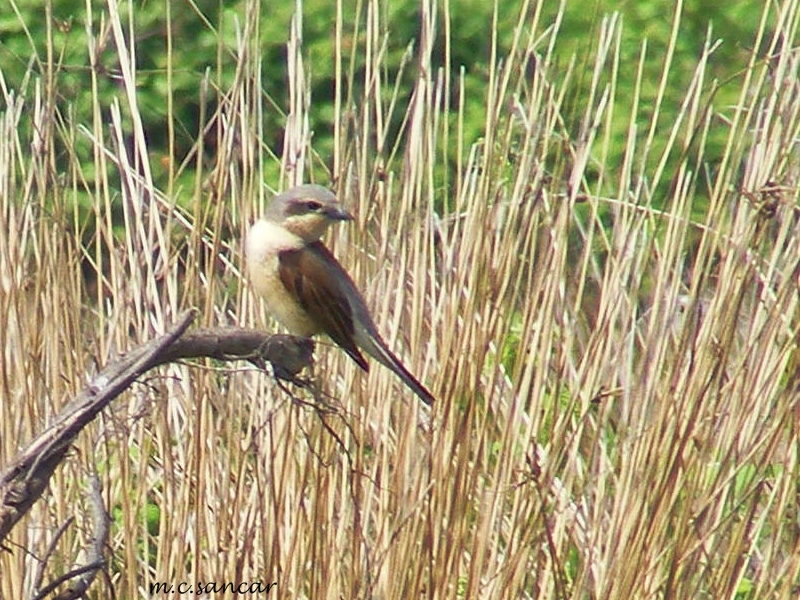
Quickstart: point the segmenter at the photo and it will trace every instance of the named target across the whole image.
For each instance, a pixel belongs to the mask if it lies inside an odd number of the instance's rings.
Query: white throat
[[[249,266],[252,262],[263,262],[277,256],[277,252],[301,248],[305,243],[302,238],[290,232],[279,224],[261,219],[253,224],[246,237],[245,252]]]
[[[270,313],[294,335],[309,336],[317,332],[316,326],[296,300],[287,291],[280,278],[279,269],[279,252],[300,249],[306,244],[303,239],[287,230],[279,224],[262,219],[253,224],[247,235],[245,246],[245,256],[249,282],[255,290],[265,301]]]

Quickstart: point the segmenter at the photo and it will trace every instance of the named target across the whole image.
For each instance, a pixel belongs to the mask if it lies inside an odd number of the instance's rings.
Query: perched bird
[[[391,370],[426,404],[432,404],[434,397],[408,370],[388,347],[380,335],[361,294],[348,274],[320,239],[330,225],[336,222],[352,220],[352,215],[343,209],[332,192],[318,185],[300,185],[275,196],[263,217],[254,223],[247,235],[245,251],[249,279],[253,287],[265,300],[270,311],[292,334],[305,337],[325,333],[339,346],[366,372],[370,368],[360,349]]]

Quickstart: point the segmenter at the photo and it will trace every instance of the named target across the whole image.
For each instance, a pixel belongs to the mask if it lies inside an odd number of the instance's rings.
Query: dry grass
[[[660,104],[616,93],[619,56],[620,21],[609,17],[598,41],[591,96],[579,132],[566,129],[563,104],[574,70],[552,67],[557,28],[539,22],[536,6],[523,6],[516,44],[488,73],[485,135],[478,143],[463,139],[460,75],[431,62],[435,30],[447,29],[441,8],[421,1],[422,32],[409,68],[419,75],[397,144],[388,147],[388,120],[404,103],[378,93],[388,82],[380,2],[366,3],[359,42],[348,51],[369,57],[363,96],[351,97],[353,71],[341,25],[336,27],[337,109],[332,177],[344,203],[359,216],[356,224],[336,231],[334,247],[365,291],[384,335],[439,398],[429,416],[391,374],[377,366],[365,377],[340,352],[320,343],[316,377],[338,411],[328,414],[294,401],[261,372],[213,365],[175,365],[138,384],[86,432],[46,494],[0,552],[0,597],[26,598],[38,564],[61,524],[75,516],[48,561],[48,579],[69,569],[87,542],[87,476],[98,472],[113,525],[106,579],[95,582],[93,597],[148,598],[153,582],[278,582],[270,594],[287,598],[796,598],[800,581],[797,302],[800,250],[796,212],[798,179],[797,0],[774,3],[753,44],[774,56],[744,66],[739,103],[715,108],[703,54],[677,120],[659,118]],[[219,91],[219,113],[206,116],[222,132],[214,167],[206,170],[196,151],[183,164],[151,163],[140,120],[128,23],[113,1],[91,18],[90,57],[103,22],[121,63],[119,104],[81,115],[53,109],[52,61],[19,92],[19,82],[0,81],[4,98],[0,142],[0,285],[0,466],[109,359],[166,328],[182,307],[197,306],[206,324],[265,325],[263,309],[240,280],[240,238],[269,195],[261,181],[272,141],[259,137],[263,115],[255,1],[248,3],[237,48],[220,65],[237,70],[234,87]],[[280,187],[304,180],[315,157],[307,117],[313,109],[296,29],[290,44],[287,125]],[[623,164],[608,163],[612,118],[630,122]],[[729,142],[716,169],[703,170],[707,133],[726,129]],[[193,190],[177,185],[178,170],[197,170]],[[691,208],[707,194],[709,206],[703,220],[692,220]],[[452,146],[459,148],[458,163],[438,172]],[[150,170],[166,168],[166,185],[156,188]],[[75,207],[89,198],[91,224]],[[669,50],[660,89],[670,84]],[[214,89],[211,75],[197,89]]]

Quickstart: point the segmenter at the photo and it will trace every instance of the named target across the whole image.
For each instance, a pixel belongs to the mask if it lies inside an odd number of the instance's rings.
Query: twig
[[[206,357],[222,360],[248,360],[264,369],[267,362],[271,364],[276,377],[295,382],[297,373],[310,364],[314,345],[310,340],[240,328],[216,328],[185,333],[195,317],[195,311],[186,311],[179,318],[175,326],[165,334],[137,348],[105,367],[87,388],[82,391],[64,408],[50,425],[13,459],[0,475],[0,543],[4,540],[13,527],[40,497],[47,485],[55,469],[63,459],[76,436],[113,400],[145,372],[157,366],[182,359]]]

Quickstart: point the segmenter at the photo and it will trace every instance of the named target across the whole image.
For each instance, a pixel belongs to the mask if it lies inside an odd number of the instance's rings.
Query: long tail
[[[371,334],[357,329],[355,337],[357,344],[368,354],[388,369],[394,372],[409,388],[413,392],[428,406],[432,405],[435,399],[425,386],[420,383],[397,357],[393,353],[379,335],[375,334]]]
[[[430,406],[435,399],[431,392],[411,374],[411,373],[386,345],[382,339],[370,335],[366,336],[357,336],[358,343],[367,353],[392,371],[426,404]]]

